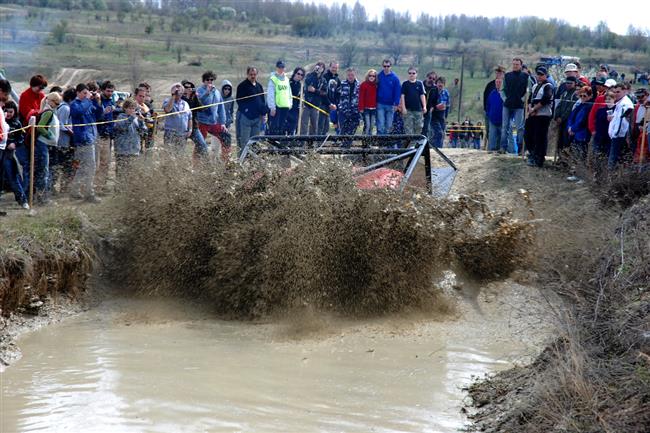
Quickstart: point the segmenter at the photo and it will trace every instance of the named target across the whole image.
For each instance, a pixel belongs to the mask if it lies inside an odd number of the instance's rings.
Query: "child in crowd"
[[[141,145],[141,135],[147,131],[147,127],[145,123],[145,118],[143,114],[136,113],[138,105],[133,99],[128,99],[123,102],[122,107],[123,113],[119,114],[117,121],[114,125],[115,140],[114,143],[116,159],[116,175],[118,184],[123,183],[125,180],[130,166],[136,158],[140,155]]]
[[[4,185],[3,180],[8,184],[14,194],[16,202],[25,209],[29,209],[28,198],[22,186],[22,179],[19,173],[17,161],[15,157],[16,149],[25,147],[24,140],[25,133],[21,131],[22,125],[18,117],[18,109],[15,102],[9,101],[4,104],[5,119],[8,126],[7,137],[6,147],[2,152],[2,164],[0,171],[4,175],[4,179],[0,179],[0,185]]]

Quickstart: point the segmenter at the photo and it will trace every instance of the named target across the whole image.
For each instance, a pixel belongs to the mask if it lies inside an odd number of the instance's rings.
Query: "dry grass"
[[[648,341],[650,330],[650,298],[649,294],[650,268],[647,261],[650,256],[650,200],[646,197],[622,215],[614,237],[601,251],[594,252],[592,261],[583,265],[584,278],[565,282],[565,294],[571,293],[574,302],[563,321],[565,325],[558,340],[546,349],[532,366],[514,369],[473,385],[469,390],[474,406],[480,409],[473,417],[477,430],[492,432],[625,432],[646,432],[650,430],[650,345]]]

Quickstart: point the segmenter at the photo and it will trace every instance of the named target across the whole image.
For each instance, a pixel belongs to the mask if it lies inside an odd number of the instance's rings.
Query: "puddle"
[[[455,432],[466,423],[460,409],[464,395],[460,388],[471,381],[470,377],[510,367],[513,360],[529,352],[531,347],[510,330],[517,328],[510,307],[505,315],[496,301],[463,310],[459,319],[446,321],[396,319],[346,324],[335,321],[326,323],[323,335],[295,340],[287,337],[287,324],[255,324],[217,321],[189,314],[171,303],[146,303],[142,301],[117,301],[68,321],[31,333],[20,340],[24,358],[1,375],[0,432],[235,432]],[[520,320],[530,322],[528,312]]]

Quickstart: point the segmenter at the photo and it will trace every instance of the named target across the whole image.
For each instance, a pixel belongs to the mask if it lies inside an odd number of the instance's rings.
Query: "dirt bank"
[[[40,215],[14,214],[3,219],[0,231],[0,366],[6,366],[20,356],[13,339],[21,333],[59,319],[82,308],[80,303],[95,257],[92,236],[92,230],[84,214],[68,208],[64,209],[50,209]]]
[[[624,212],[615,206],[602,204],[597,198],[602,189],[562,181],[563,173],[553,169],[541,170],[531,169],[527,175],[508,176],[507,180],[519,183],[526,189],[533,204],[531,208],[541,220],[538,230],[538,259],[535,281],[564,298],[563,307],[554,313],[558,320],[557,337],[532,364],[505,371],[475,384],[467,390],[472,399],[470,413],[476,431],[525,433],[572,432],[647,432],[650,428],[650,324],[649,269],[647,264],[650,248],[648,217],[650,204],[646,198]],[[618,179],[615,183],[624,189],[636,190],[637,178],[628,182]],[[500,189],[491,175],[486,186]],[[541,198],[544,204],[535,206],[535,197]]]

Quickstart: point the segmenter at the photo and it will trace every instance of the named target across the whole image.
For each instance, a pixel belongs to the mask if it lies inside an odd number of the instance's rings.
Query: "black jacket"
[[[517,72],[512,71],[505,74],[503,91],[504,91],[506,97],[503,106],[512,109],[520,109],[524,108],[524,99],[528,86],[529,75],[526,73],[521,71]]]
[[[236,96],[238,107],[238,112],[244,114],[247,118],[252,120],[268,113],[268,110],[263,93],[263,88],[261,84],[257,82],[253,85],[248,79],[244,79],[237,87]],[[249,97],[256,94],[259,96]],[[239,99],[247,97],[246,99]]]

